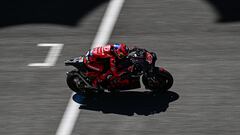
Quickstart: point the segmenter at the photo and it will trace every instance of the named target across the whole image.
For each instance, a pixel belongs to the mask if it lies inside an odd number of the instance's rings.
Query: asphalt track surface
[[[160,102],[160,106],[155,104],[155,112],[142,113],[147,104],[149,97],[145,96],[138,92],[134,93],[122,94],[114,98],[107,96],[103,100],[107,106],[110,102],[119,103],[111,107],[106,110],[106,106],[99,106],[94,109],[82,109],[72,134],[74,135],[83,134],[117,134],[121,135],[126,134],[135,134],[196,135],[211,134],[238,135],[240,131],[239,127],[240,123],[240,98],[239,100],[240,76],[239,70],[240,50],[240,23],[221,24],[215,23],[217,16],[207,3],[203,1],[197,1],[185,0],[181,1],[127,0],[124,5],[112,35],[110,42],[124,42],[131,46],[137,46],[146,48],[157,53],[159,58],[157,64],[166,68],[173,74],[175,81],[171,91],[180,97],[174,101],[163,103],[164,100],[156,100]],[[89,49],[98,28],[99,24],[107,6],[107,3],[97,8],[79,22],[78,27],[71,27],[58,25],[38,24],[31,24],[2,28],[0,30],[0,109],[0,134],[5,135],[42,135],[55,134],[57,128],[67,104],[71,93],[65,82],[65,72],[72,68],[63,66],[64,59],[82,54]],[[36,47],[40,43],[63,43],[64,45],[55,67],[32,67],[26,66],[30,63],[43,62],[49,49],[48,47]],[[137,110],[133,109],[134,115],[129,115],[128,111],[137,106]],[[143,87],[137,91],[144,91]]]

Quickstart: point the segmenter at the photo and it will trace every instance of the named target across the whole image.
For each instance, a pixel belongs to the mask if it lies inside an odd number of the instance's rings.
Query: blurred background
[[[157,111],[147,115],[139,114],[128,116],[125,112],[138,103],[143,105],[137,108],[144,112],[144,97],[138,93],[131,95],[133,97],[113,99],[116,104],[124,100],[125,107],[118,109],[118,104],[108,114],[101,107],[95,110],[82,109],[72,133],[73,135],[84,134],[116,134],[120,135],[133,134],[195,135],[214,135],[218,134],[235,135],[240,134],[240,101],[239,97],[240,77],[239,67],[240,63],[240,21],[240,3],[236,0],[183,0],[179,1],[173,0],[125,0],[125,1],[109,42],[123,42],[130,46],[142,47],[157,53],[158,57],[157,65],[162,66],[169,70],[175,78],[174,86],[170,90],[179,95],[179,99],[168,103],[162,103],[163,100],[158,100],[160,104],[153,104]],[[75,0],[69,1],[64,0],[38,1],[24,0],[20,1],[1,1],[0,8],[0,122],[0,135],[44,135],[55,134],[68,102],[71,92],[65,82],[65,73],[73,68],[64,66],[64,60],[83,54],[90,48],[109,2],[108,0],[87,0],[79,1]],[[64,44],[60,52],[55,65],[49,67],[27,66],[31,63],[43,63],[51,47],[36,46],[41,43],[53,43]],[[108,103],[112,101],[112,97],[107,99]],[[142,87],[139,91],[145,91]]]

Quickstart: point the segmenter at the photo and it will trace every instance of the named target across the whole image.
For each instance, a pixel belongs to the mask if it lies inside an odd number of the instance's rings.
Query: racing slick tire
[[[149,89],[154,92],[161,93],[165,92],[172,87],[173,83],[173,78],[171,74],[166,70],[163,68],[156,67],[154,70],[154,76],[150,77],[145,75],[142,77],[142,81],[145,86],[146,89]]]
[[[67,76],[66,81],[69,88],[73,91],[77,93],[83,92],[82,89],[83,89],[85,84],[84,83],[81,79],[80,77],[79,79],[79,74],[77,70],[73,70],[69,72],[67,72]]]

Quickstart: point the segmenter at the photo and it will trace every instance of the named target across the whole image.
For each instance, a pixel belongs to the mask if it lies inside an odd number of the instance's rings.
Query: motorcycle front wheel
[[[73,70],[69,72],[68,71],[66,81],[69,88],[73,91],[77,93],[84,92],[82,91],[85,85],[85,84],[81,79],[79,76],[79,74],[77,70]]]
[[[142,77],[142,81],[145,86],[146,89],[149,89],[154,92],[158,92],[160,93],[165,92],[171,88],[173,84],[173,78],[171,74],[166,70],[165,69],[160,67],[156,67],[154,70],[154,75],[152,76],[145,75]]]

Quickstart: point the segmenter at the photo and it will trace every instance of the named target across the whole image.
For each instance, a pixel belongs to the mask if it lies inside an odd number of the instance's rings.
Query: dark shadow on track
[[[83,17],[98,6],[110,0],[20,0],[16,1],[6,0],[0,0],[0,27],[12,26],[14,25],[34,23],[40,24],[41,23],[59,24],[60,25],[75,26],[81,19]],[[240,0],[205,0],[216,9],[220,16],[219,22],[229,22],[240,21]]]
[[[240,1],[238,0],[204,0],[210,3],[216,10],[217,12],[220,16],[218,20],[218,22],[233,22],[240,21]]]
[[[165,112],[169,106],[169,103],[174,101],[178,99],[180,97],[177,93],[169,91],[163,94],[154,94],[151,92],[140,92],[126,91],[124,92],[120,92],[115,94],[107,93],[92,95],[91,96],[86,98],[82,98],[82,95],[74,95],[73,98],[74,101],[82,104],[84,104],[80,106],[80,110],[81,109],[96,111],[101,111],[104,113],[110,113],[130,116],[134,115],[134,113],[138,115],[149,115],[158,113],[163,112]]]
[[[8,0],[2,0],[4,1],[0,1],[0,16],[1,20],[0,23],[0,27],[3,27],[15,25],[33,23],[47,23],[65,25],[71,26],[75,26],[79,21],[82,17],[101,4],[110,0],[18,0],[14,1]]]

